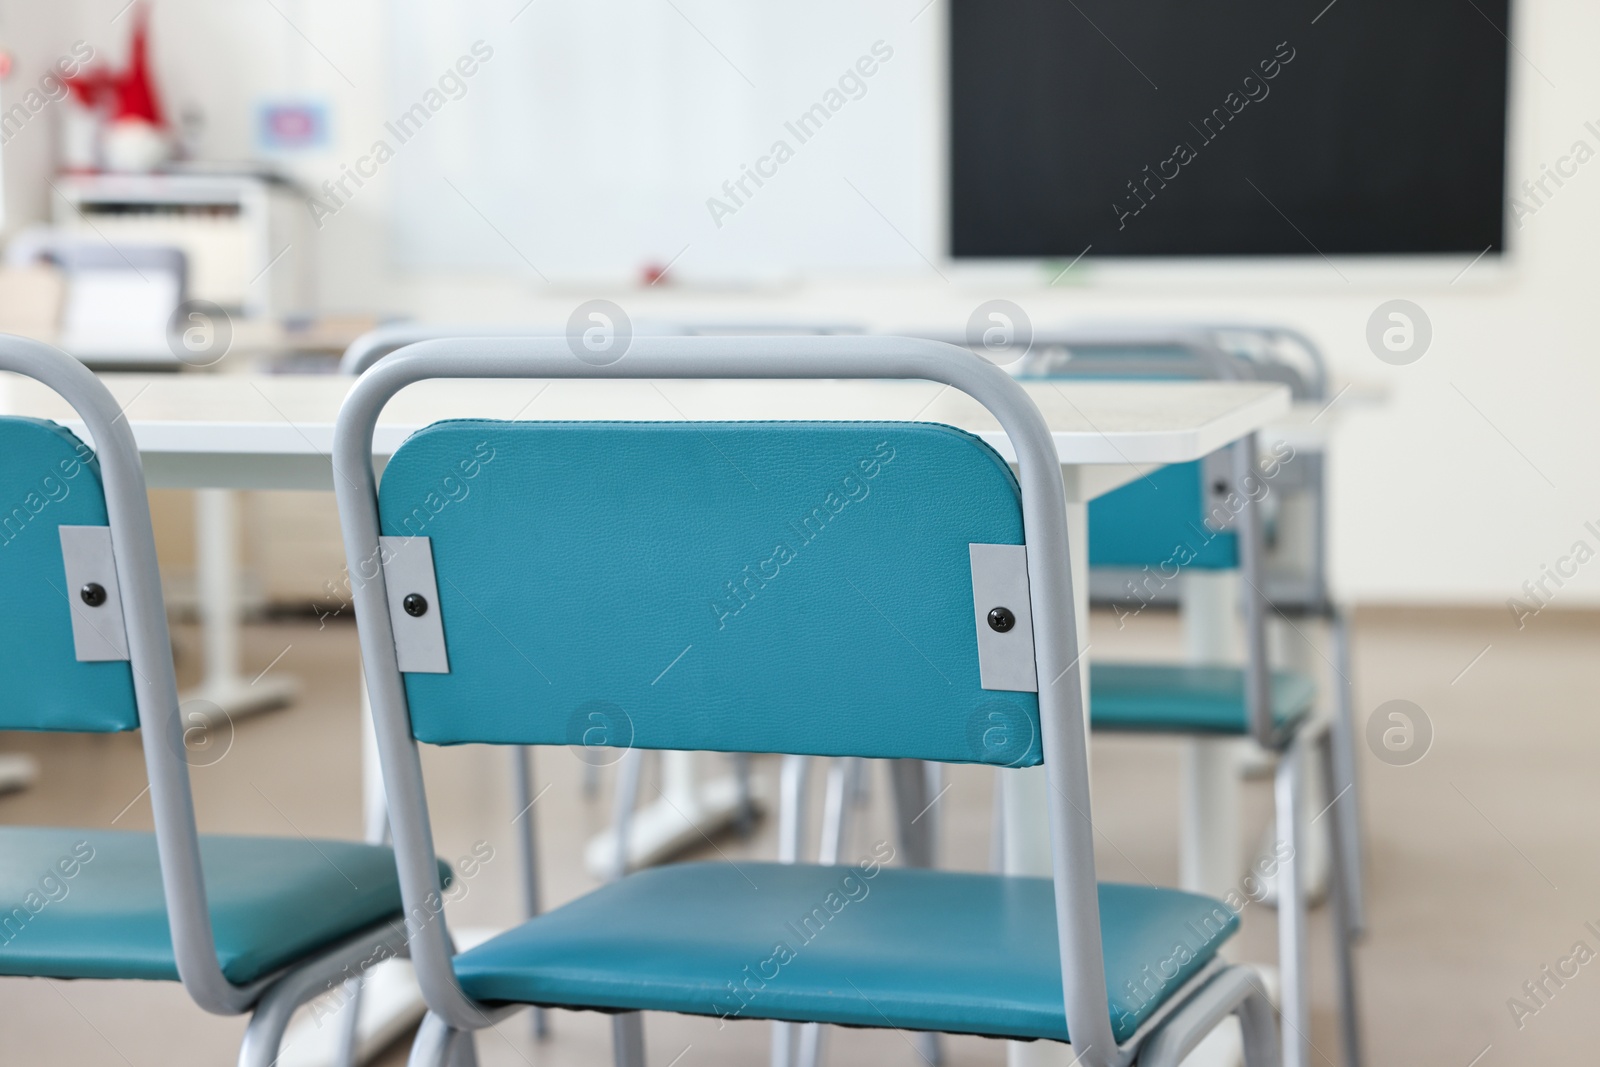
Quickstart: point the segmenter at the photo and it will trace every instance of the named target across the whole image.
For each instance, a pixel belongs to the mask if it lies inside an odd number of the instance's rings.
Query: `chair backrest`
[[[32,419],[0,418],[0,486],[11,509],[0,520],[0,676],[6,689],[0,704],[0,728],[96,731],[140,728],[169,924],[179,975],[192,998],[208,1011],[232,1015],[252,1004],[273,975],[244,987],[228,983],[219,965],[203,881],[175,677],[145,483],[137,446],[122,410],[105,386],[77,359],[42,342],[0,334],[0,370],[33,377],[65,399],[82,419],[95,451],[62,428]],[[107,573],[107,545],[113,578],[81,584],[67,580],[68,561],[97,577]],[[84,623],[79,632],[88,661],[80,660],[72,616]]]
[[[1090,503],[1088,554],[1091,567],[1157,568],[1164,572],[1193,568],[1215,570],[1237,569],[1240,565],[1238,537],[1224,520],[1231,518],[1225,507],[1211,502],[1214,496],[1206,485],[1206,464],[1198,461],[1161,467]]]
[[[1257,380],[1287,383],[1296,399],[1318,399],[1326,390],[1326,367],[1316,345],[1296,331],[1273,326],[1109,322],[1034,334],[1028,354],[1012,369],[1017,377],[1129,380]],[[1232,482],[1229,465],[1197,462],[1168,465],[1091,502],[1088,552],[1091,567],[1235,569],[1242,565],[1237,537],[1229,528],[1232,513],[1222,505],[1227,490],[1218,493],[1214,481]]]
[[[105,732],[137,729],[138,713],[130,667],[126,660],[80,660],[74,638],[74,613],[79,616],[79,627],[100,624],[121,633],[122,619],[105,620],[83,598],[83,589],[69,585],[61,527],[107,527],[106,503],[99,467],[92,451],[71,432],[52,423],[28,418],[0,417],[0,541],[0,685],[6,696],[0,703],[0,730]]]
[[[1061,464],[1040,411],[1005,372],[963,349],[928,341],[880,337],[635,337],[625,357],[602,367],[582,361],[561,338],[431,340],[391,354],[362,376],[347,397],[334,432],[335,484],[406,909],[440,892],[416,738],[567,741],[592,710],[632,727],[634,745],[911,755],[1010,763],[1015,746],[996,761],[966,731],[1015,725],[983,718],[986,701],[1037,710],[1038,750],[1047,778],[1066,1018],[1091,1067],[1115,1063],[1101,945],[1078,640],[1074,623]],[[405,386],[431,378],[893,378],[937,381],[967,393],[995,415],[1017,456],[1016,484],[993,454],[964,433],[922,424],[437,425],[419,433],[386,465],[381,501],[372,462],[373,431],[384,405]],[[1031,683],[982,690],[974,647],[984,611],[975,595],[971,546],[1020,544],[1025,573],[1007,579],[1031,626]],[[467,999],[455,978],[446,923],[429,923],[410,943],[427,1004],[452,1027],[480,1027],[486,1008]],[[449,662],[410,644],[436,598]],[[401,676],[398,632],[414,668]],[[1022,633],[1022,612],[995,629]],[[424,581],[422,560],[433,560],[436,582]]]
[[[1170,465],[1149,473],[1089,503],[1088,561],[1091,568],[1138,568],[1153,572],[1162,589],[1187,570],[1240,570],[1246,668],[1245,703],[1251,735],[1261,744],[1271,746],[1281,741],[1272,715],[1270,666],[1267,649],[1266,620],[1269,607],[1264,590],[1263,541],[1259,503],[1267,486],[1256,464],[1256,442],[1253,434],[1212,457],[1221,463],[1202,461]],[[1113,377],[1120,350],[1126,357],[1124,378],[1140,379],[1174,377],[1170,369],[1147,362],[1148,350],[1170,346],[1189,352],[1190,373],[1176,376],[1200,378],[1286,380],[1286,376],[1268,372],[1270,364],[1224,349],[1198,330],[1158,334],[1112,330],[1081,343],[1087,348],[1100,347],[1100,359],[1082,364],[1070,359],[1033,365],[1056,377]],[[1139,599],[1156,592],[1145,579],[1135,578],[1133,594]],[[1322,388],[1321,363],[1317,363],[1316,387]],[[1285,374],[1309,388],[1295,372]]]
[[[361,374],[383,357],[404,346],[422,341],[444,337],[547,336],[562,336],[563,329],[560,325],[519,324],[449,324],[403,321],[380,325],[362,334],[349,344],[340,358],[339,373],[354,376]]]
[[[944,426],[910,423],[555,423],[451,421],[412,435],[385,467],[380,490],[383,535],[429,539],[450,673],[408,673],[405,684],[414,736],[433,743],[583,744],[599,727],[613,746],[844,755],[1026,765],[1039,762],[1035,694],[985,690],[980,681],[970,545],[1022,542],[1022,511],[1016,482],[1001,458],[977,438]]]

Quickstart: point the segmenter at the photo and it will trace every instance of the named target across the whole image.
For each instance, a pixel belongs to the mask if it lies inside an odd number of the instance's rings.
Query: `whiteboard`
[[[943,257],[941,130],[942,4],[816,1],[805,5],[738,3],[727,0],[591,0],[582,4],[519,0],[462,7],[398,0],[391,28],[388,113],[412,121],[384,127],[394,155],[382,166],[393,173],[390,227],[395,261],[407,267],[507,270],[554,282],[633,281],[648,268],[670,266],[676,279],[716,283],[765,282],[814,272],[889,271],[933,278]]]

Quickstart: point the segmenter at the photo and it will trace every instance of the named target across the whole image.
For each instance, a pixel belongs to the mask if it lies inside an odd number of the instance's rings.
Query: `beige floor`
[[[1357,628],[1357,704],[1363,719],[1385,699],[1408,698],[1425,709],[1437,733],[1429,756],[1409,768],[1382,765],[1362,747],[1370,854],[1370,937],[1359,951],[1369,1064],[1484,1065],[1591,1062],[1600,1032],[1600,965],[1583,968],[1518,1028],[1506,1002],[1581,941],[1600,950],[1584,921],[1600,919],[1600,715],[1600,675],[1592,669],[1600,617],[1546,613],[1519,634],[1502,613],[1367,612]],[[192,774],[203,829],[355,837],[359,832],[353,629],[298,622],[252,626],[246,635],[249,662],[300,678],[305,696],[294,708],[239,723],[223,757]],[[0,979],[0,1064],[119,1064],[148,1067],[231,1063],[243,1023],[200,1013],[176,986],[136,983],[62,982]],[[1105,842],[1098,860],[1105,879],[1175,881],[1177,746],[1166,742],[1107,739],[1095,744],[1095,814]],[[464,855],[476,840],[488,841],[497,852],[450,918],[461,925],[507,924],[515,920],[517,897],[504,752],[466,748],[428,751],[426,762],[441,855]],[[137,737],[63,738],[0,734],[0,750],[33,752],[43,763],[44,781],[30,792],[0,799],[0,822],[149,826]],[[551,901],[567,900],[592,885],[575,862],[584,839],[606,821],[605,803],[582,800],[579,763],[563,749],[540,752],[537,774],[552,787],[537,807]],[[651,1015],[647,1023],[650,1061],[658,1067],[764,1063],[766,1025]],[[484,1064],[558,1066],[609,1062],[606,1024],[595,1015],[556,1013],[551,1038],[536,1045],[522,1016],[478,1039]],[[947,863],[980,870],[988,863],[990,774],[958,767],[940,807]],[[914,1065],[919,1054],[896,1032],[836,1031],[830,1038],[832,1064]],[[1313,923],[1316,1064],[1338,1063],[1324,915]],[[1150,612],[1119,633],[1109,618],[1098,620],[1096,654],[1126,654],[1171,644],[1173,620]],[[1275,930],[1271,911],[1251,906],[1234,957],[1270,961]],[[950,1041],[950,1065],[1003,1064],[1003,1045],[971,1038]],[[852,852],[888,835],[883,784],[875,781],[871,809]],[[751,839],[718,842],[731,857],[772,855],[768,823]],[[1249,784],[1247,814],[1251,839],[1267,819],[1267,787]],[[180,659],[192,664],[193,634],[180,631]],[[757,766],[769,796],[775,764],[762,760]],[[404,1063],[399,1046],[382,1063]]]

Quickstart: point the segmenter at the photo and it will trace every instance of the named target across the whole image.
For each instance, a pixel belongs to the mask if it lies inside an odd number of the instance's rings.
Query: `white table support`
[[[36,760],[31,755],[21,754],[0,754],[0,794],[23,790],[32,786],[37,779],[39,771]]]
[[[211,726],[292,703],[298,689],[294,678],[280,673],[247,679],[241,671],[240,638],[241,607],[238,580],[238,493],[228,489],[202,488],[195,492],[196,572],[196,594],[202,634],[203,676],[199,685],[179,695],[184,708],[186,718],[197,714]]]
[[[1222,898],[1237,885],[1246,867],[1240,840],[1240,779],[1243,757],[1252,745],[1248,740],[1228,739],[1185,739],[1181,783],[1180,885],[1183,889]],[[1186,657],[1192,663],[1238,663],[1240,643],[1238,606],[1241,588],[1238,572],[1193,570],[1183,576],[1181,609]]]

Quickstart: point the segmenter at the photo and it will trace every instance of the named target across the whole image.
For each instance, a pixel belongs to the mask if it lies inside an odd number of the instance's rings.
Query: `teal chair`
[[[1251,438],[1237,443],[1219,457],[1226,462],[1174,464],[1141,478],[1090,505],[1089,559],[1092,567],[1142,568],[1165,586],[1185,572],[1231,569],[1240,572],[1247,662],[1240,666],[1095,661],[1090,672],[1090,717],[1093,730],[1109,733],[1248,738],[1278,758],[1275,798],[1277,836],[1289,854],[1280,867],[1278,906],[1285,1064],[1302,1067],[1310,1063],[1309,970],[1303,857],[1306,813],[1301,808],[1304,749],[1316,749],[1332,781],[1333,753],[1331,732],[1310,722],[1317,693],[1314,680],[1294,672],[1270,669],[1265,622],[1269,611],[1261,565],[1262,520],[1254,503],[1268,491]],[[1342,898],[1351,882],[1338,865],[1347,854],[1342,838],[1348,823],[1332,818],[1333,945],[1339,974],[1340,1012],[1346,1065],[1361,1063],[1353,973],[1351,912]]]
[[[169,640],[142,468],[127,421],[107,389],[76,359],[36,341],[0,334],[0,369],[36,378],[74,405],[97,450],[53,422],[0,417],[0,498],[9,508],[0,518],[0,729],[96,733],[140,730],[155,826],[153,834],[98,828],[3,826],[0,835],[0,976],[180,981],[200,1008],[219,1014],[253,1013],[238,1060],[245,1067],[266,1067],[276,1061],[283,1032],[295,1008],[362,970],[368,961],[405,952],[400,889],[390,849],[342,842],[197,834]]]
[[[1365,931],[1361,790],[1356,771],[1356,747],[1348,614],[1329,588],[1327,558],[1327,481],[1325,455],[1313,450],[1299,453],[1273,479],[1272,504],[1262,522],[1267,534],[1260,585],[1273,612],[1294,623],[1319,621],[1328,627],[1335,680],[1328,744],[1327,799],[1330,819],[1337,821],[1338,870],[1345,876],[1336,889],[1347,929],[1359,938]],[[1327,405],[1333,401],[1325,360],[1313,340],[1293,329],[1263,324],[1130,323],[1089,325],[1037,334],[1028,355],[1010,368],[1020,377],[1119,380],[1270,380],[1287,385],[1297,403]],[[1131,487],[1090,503],[1090,602],[1120,613],[1134,600],[1167,605],[1177,603],[1178,583],[1143,583],[1141,571],[1150,553],[1130,553],[1120,541],[1130,534],[1137,540],[1164,526],[1138,526],[1126,520],[1136,516],[1141,489]],[[1198,463],[1150,476],[1167,484],[1205,476]],[[1299,508],[1305,525],[1287,537],[1279,525],[1290,505]],[[1130,559],[1130,566],[1116,567],[1103,560]],[[1357,1047],[1360,1035],[1346,1033],[1346,1044]]]
[[[953,346],[897,338],[704,338],[636,338],[624,359],[600,368],[576,358],[562,339],[433,340],[385,357],[351,389],[337,422],[333,456],[342,524],[404,898],[410,907],[440,892],[417,744],[583,745],[896,758],[990,765],[1049,775],[1054,878],[1024,878],[890,867],[886,841],[853,865],[690,863],[632,873],[458,955],[442,918],[413,937],[410,950],[429,1011],[411,1055],[416,1066],[470,1061],[472,1033],[530,1004],[612,1013],[616,1063],[643,1067],[642,1011],[969,1033],[1004,1039],[1070,1041],[1085,1067],[1173,1066],[1229,1014],[1241,1018],[1250,1067],[1278,1064],[1275,1018],[1252,973],[1216,956],[1238,920],[1221,902],[1176,890],[1097,883],[1060,465],[1040,413],[1004,372]],[[938,381],[970,393],[1000,420],[1018,456],[1020,482],[981,441],[945,426],[915,423],[438,423],[414,434],[386,464],[380,491],[372,464],[373,427],[386,403],[406,385],[439,378],[902,378]],[[404,521],[444,478],[473,476],[473,490],[415,534]]]

